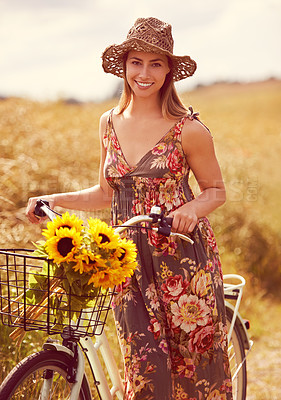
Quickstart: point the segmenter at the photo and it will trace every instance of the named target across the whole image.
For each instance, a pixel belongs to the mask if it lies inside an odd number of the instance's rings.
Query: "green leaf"
[[[45,250],[38,247],[36,250],[35,249],[32,255],[36,257],[47,257],[47,253],[44,251]]]

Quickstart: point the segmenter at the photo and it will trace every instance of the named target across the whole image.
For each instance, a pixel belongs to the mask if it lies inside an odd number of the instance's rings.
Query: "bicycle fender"
[[[43,344],[43,349],[46,350],[55,350],[61,352],[63,352],[67,354],[72,357],[74,357],[74,353],[71,350],[59,343],[53,343],[47,342]]]
[[[243,319],[239,313],[238,311],[235,323],[235,326],[238,328],[241,335],[241,337],[243,341],[244,347],[246,350],[250,350],[251,348],[251,342]],[[230,303],[227,301],[225,301],[226,310],[227,308],[232,314],[233,315],[235,307]]]

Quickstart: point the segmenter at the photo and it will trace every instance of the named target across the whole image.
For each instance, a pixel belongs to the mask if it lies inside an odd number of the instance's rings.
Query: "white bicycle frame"
[[[227,295],[227,294],[234,297],[237,297],[235,307],[231,307],[233,310],[233,317],[228,332],[228,341],[229,343],[231,337],[236,319],[238,315],[238,311],[240,306],[241,301],[244,287],[246,282],[244,278],[242,276],[234,274],[226,274],[228,275],[224,275],[223,279],[224,283],[224,294]],[[226,281],[230,281],[231,280],[238,280],[238,283],[231,283]],[[230,302],[226,302],[229,303],[226,305],[230,306]]]
[[[95,336],[95,343],[92,341],[90,336],[81,337],[79,341],[81,348],[78,345],[78,361],[76,377],[76,381],[73,385],[71,391],[70,400],[77,400],[85,370],[85,361],[83,352],[85,352],[91,368],[94,372],[96,381],[98,382],[98,390],[103,400],[113,400],[115,394],[119,400],[122,400],[124,395],[124,389],[122,380],[108,341],[104,330],[102,333]],[[224,293],[233,296],[236,300],[235,306],[225,300],[226,307],[231,308],[233,315],[228,334],[228,342],[230,340],[236,321],[240,321],[239,325],[243,331],[244,345],[245,349],[250,350],[253,344],[249,339],[247,331],[243,320],[238,312],[242,297],[245,280],[242,276],[233,274],[224,275]],[[126,230],[131,226],[143,222],[154,222],[152,217],[140,215],[136,216],[125,222],[122,226],[115,228],[116,233],[121,233]],[[47,342],[43,347],[45,349],[51,349],[65,352],[71,355],[74,355],[68,348],[60,344]],[[44,393],[49,393],[49,388],[52,382],[49,382],[47,378],[42,389],[40,400],[45,400]],[[103,359],[111,382],[111,388],[109,385],[104,371],[102,367],[98,351]],[[54,215],[47,206],[40,207],[50,219],[54,219]],[[171,233],[171,235],[176,235],[192,244],[194,243],[190,237],[176,233]],[[151,213],[159,214],[159,206],[151,209]],[[242,366],[244,359],[241,363],[232,379],[234,380]],[[233,279],[239,282],[233,284]],[[84,310],[85,315],[88,310]],[[73,322],[74,326],[77,323]]]
[[[239,309],[242,297],[243,291],[246,282],[243,276],[235,274],[227,274],[223,276],[224,286],[224,294],[229,296],[235,301],[235,305],[231,304],[229,301],[225,300],[225,304],[226,308],[230,309],[232,313],[232,319],[228,331],[228,342],[229,344],[232,335],[235,324],[238,327],[240,335],[242,339],[245,351],[245,356],[236,370],[232,377],[233,382],[234,381],[247,357],[248,353],[251,349],[253,344],[253,341],[249,339],[248,333],[244,321],[239,313]]]
[[[105,400],[112,400],[116,394],[118,400],[122,400],[124,395],[124,389],[122,380],[105,333],[104,331],[102,334],[95,337],[95,344],[89,335],[79,339],[77,368],[75,376],[75,380],[76,380],[71,389],[70,400],[76,400],[78,399],[82,382],[85,371],[85,362],[84,353],[86,354],[89,364],[95,375],[95,379],[98,383],[98,389],[102,399]],[[67,353],[71,356],[75,356],[71,350],[59,343],[50,343],[48,342],[43,345],[43,350],[54,350]],[[40,400],[48,400],[52,382],[52,378],[48,379],[45,379],[40,395]],[[99,351],[104,361],[112,386],[110,388],[100,360]]]

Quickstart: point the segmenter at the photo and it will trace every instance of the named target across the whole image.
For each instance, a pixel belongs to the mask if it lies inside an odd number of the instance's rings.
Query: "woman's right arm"
[[[106,127],[106,122],[108,113],[106,113],[101,116],[99,130],[101,151],[99,173],[99,183],[92,187],[79,191],[63,193],[59,193],[37,197],[33,197],[29,199],[26,211],[27,218],[33,223],[37,223],[41,221],[34,215],[34,210],[36,202],[39,198],[44,200],[49,201],[51,209],[57,206],[64,208],[87,211],[102,209],[110,206],[113,192],[103,175],[103,169],[106,156],[106,150],[103,144],[103,137]]]

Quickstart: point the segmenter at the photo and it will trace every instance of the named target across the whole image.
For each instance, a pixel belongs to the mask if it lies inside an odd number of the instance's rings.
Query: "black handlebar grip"
[[[172,226],[173,218],[174,217],[166,217],[165,219],[168,225],[171,226]]]
[[[45,212],[40,208],[44,205],[45,205],[49,206],[49,202],[48,201],[38,200],[37,199],[36,205],[34,210],[34,214],[39,217],[44,217],[46,216]]]
[[[158,233],[159,233],[165,236],[170,236],[172,225],[173,218],[171,217],[163,217],[160,223],[159,222]]]

